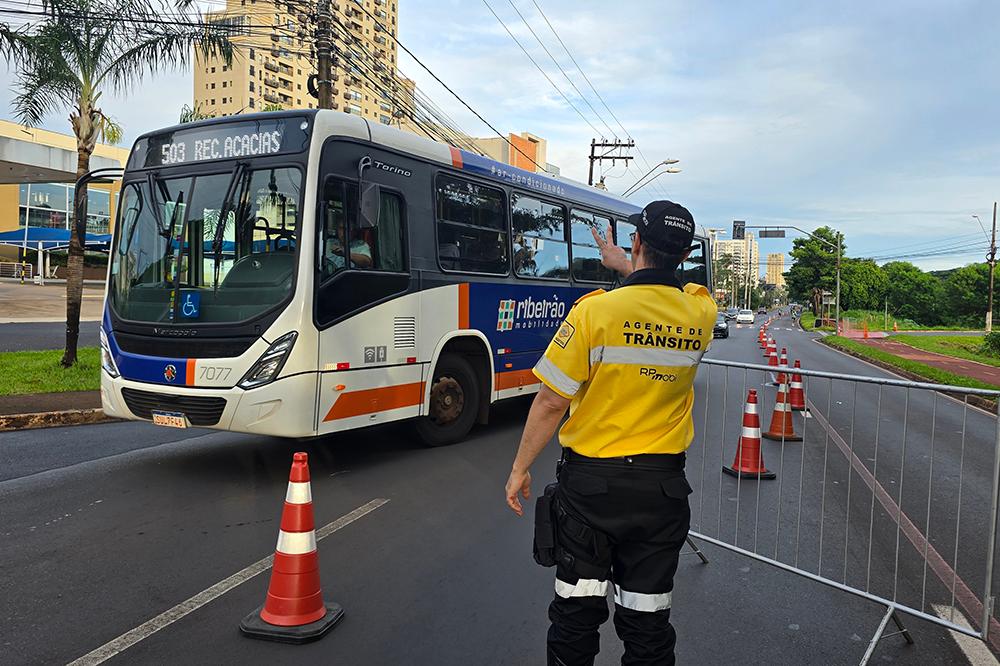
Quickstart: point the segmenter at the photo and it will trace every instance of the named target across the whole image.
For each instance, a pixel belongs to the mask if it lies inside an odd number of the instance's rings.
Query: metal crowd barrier
[[[801,369],[807,411],[793,413],[794,434],[803,440],[761,441],[760,461],[777,478],[731,477],[721,469],[732,464],[743,429],[743,411],[749,389],[758,391],[761,430],[768,428],[778,389],[772,385],[774,367],[704,358],[696,384],[696,437],[688,453],[688,478],[693,488],[691,537],[885,606],[885,610],[860,664],[867,664],[880,640],[895,634],[914,642],[900,615],[910,615],[979,639],[1000,651],[1000,626],[994,613],[998,492],[1000,485],[1000,429],[996,415],[969,405],[971,395],[997,399],[1000,391],[993,391]],[[894,634],[884,633],[891,620],[898,628]],[[971,627],[955,619],[967,614]]]
[[[0,262],[0,277],[17,278],[28,280],[32,279],[34,266],[30,264],[14,262]]]

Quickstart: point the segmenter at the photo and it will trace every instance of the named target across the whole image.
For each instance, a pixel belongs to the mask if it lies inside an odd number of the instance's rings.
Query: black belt
[[[562,448],[562,461],[568,463],[580,463],[604,465],[621,468],[636,467],[654,468],[668,470],[683,471],[685,467],[686,453],[668,454],[640,454],[625,456],[598,458],[585,456],[567,447]]]

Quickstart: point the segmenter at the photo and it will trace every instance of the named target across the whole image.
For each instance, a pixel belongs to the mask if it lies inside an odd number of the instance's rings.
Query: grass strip
[[[918,349],[993,366],[1000,367],[1000,358],[980,353],[980,349],[983,341],[983,336],[901,336],[889,336],[892,341],[899,342]]]
[[[63,354],[62,350],[4,352],[0,353],[0,395],[12,395],[77,391],[100,390],[100,355],[97,347],[78,349],[78,362],[70,368],[64,368],[59,364]]]
[[[987,383],[968,377],[956,374],[918,362],[896,356],[888,352],[848,339],[837,336],[827,336],[820,341],[830,346],[883,365],[890,366],[922,379],[935,383],[981,389],[1000,390],[1000,386]]]

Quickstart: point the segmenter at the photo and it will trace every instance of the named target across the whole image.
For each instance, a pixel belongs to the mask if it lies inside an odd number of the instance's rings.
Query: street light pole
[[[836,276],[836,293],[835,297],[836,305],[836,321],[835,326],[837,334],[840,335],[840,309],[841,287],[841,266],[842,244],[842,235],[839,231],[837,234],[837,253]]]

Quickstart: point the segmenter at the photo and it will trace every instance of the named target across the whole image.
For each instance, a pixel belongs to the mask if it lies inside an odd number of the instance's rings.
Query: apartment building
[[[204,58],[196,52],[194,72],[194,104],[200,112],[216,117],[267,110],[317,108],[317,101],[308,91],[309,76],[316,72],[314,41],[315,26],[310,16],[314,3],[276,2],[269,0],[226,0],[226,9],[206,13],[206,21],[227,27],[238,51],[229,66],[217,57]],[[397,0],[338,0],[332,3],[335,67],[333,72],[334,108],[386,124],[396,125],[412,104],[413,83],[396,75],[397,49],[394,39],[397,28]]]
[[[773,285],[779,287],[785,286],[785,279],[783,275],[784,271],[784,255],[780,253],[768,253],[766,260],[766,269],[765,280],[767,284]]]

